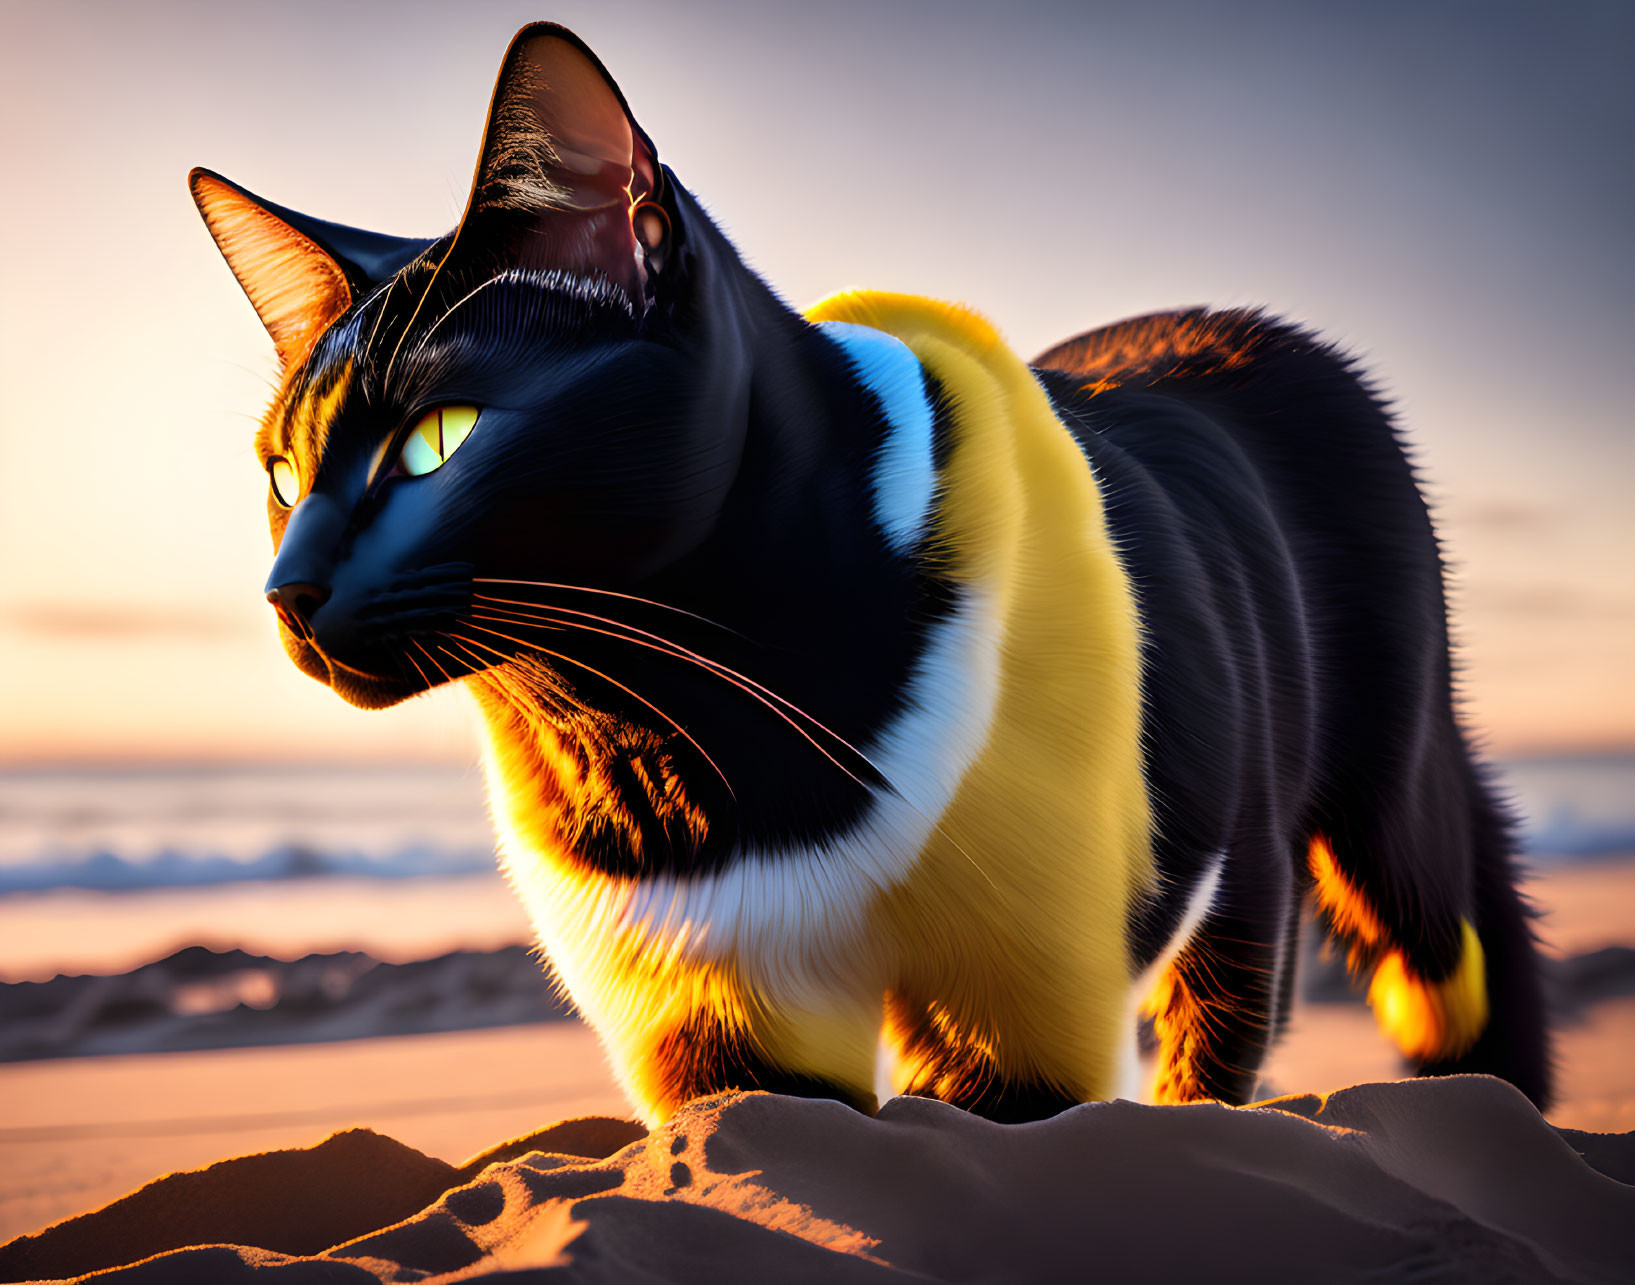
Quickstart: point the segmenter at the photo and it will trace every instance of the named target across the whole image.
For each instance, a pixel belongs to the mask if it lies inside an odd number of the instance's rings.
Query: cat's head
[[[713,230],[667,172],[600,61],[569,31],[539,23],[517,34],[500,70],[469,201],[457,229],[435,241],[402,239],[341,227],[273,205],[205,169],[191,173],[191,189],[212,235],[275,342],[284,375],[255,442],[269,479],[268,514],[277,557],[266,584],[287,650],[299,667],[359,706],[390,705],[463,669],[430,641],[469,604],[475,582],[548,581],[616,588],[640,583],[699,544],[713,528],[738,466],[743,433],[719,410],[708,363],[698,360],[698,243]]]

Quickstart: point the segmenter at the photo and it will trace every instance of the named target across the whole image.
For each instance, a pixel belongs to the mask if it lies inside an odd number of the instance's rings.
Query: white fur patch
[[[1141,1100],[1145,1077],[1141,1062],[1136,1027],[1131,1024],[1127,1024],[1125,1033],[1121,1041],[1118,1059],[1118,1078],[1112,1097],[1134,1102]]]
[[[1211,911],[1219,889],[1226,859],[1225,853],[1218,853],[1209,859],[1189,894],[1186,908],[1168,942],[1135,982],[1134,997],[1137,1005],[1144,1001],[1165,971],[1187,944]]]
[[[900,553],[913,548],[931,512],[936,480],[932,453],[933,419],[920,362],[902,341],[874,328],[843,322],[822,322],[819,327],[845,351],[861,381],[881,402],[889,427],[875,460],[873,480],[875,519],[892,547]]]
[[[963,778],[986,744],[999,693],[1000,629],[987,594],[968,588],[951,614],[931,626],[925,646],[909,677],[901,710],[863,751],[895,791],[877,789],[867,812],[851,832],[802,851],[740,853],[727,871],[697,878],[665,876],[633,882],[620,920],[676,943],[693,958],[718,959],[730,956],[756,964],[763,981],[803,982],[809,949],[853,938],[874,895],[904,881]],[[837,770],[814,753],[813,771]]]
[[[874,1068],[874,1084],[877,1106],[882,1106],[893,1097],[897,1096],[892,1078],[892,1052],[882,1031],[877,1047]]]
[[[1171,963],[1187,945],[1211,912],[1218,893],[1226,859],[1226,853],[1218,853],[1210,858],[1188,895],[1186,908],[1165,946],[1134,982],[1130,994],[1130,1009],[1126,1024],[1130,1045],[1135,1046],[1141,1007]],[[1143,1066],[1138,1055],[1133,1069],[1126,1063],[1123,1067],[1118,1095],[1133,1100],[1151,1101],[1152,1072],[1157,1068]],[[1129,1084],[1132,1069],[1136,1084]]]

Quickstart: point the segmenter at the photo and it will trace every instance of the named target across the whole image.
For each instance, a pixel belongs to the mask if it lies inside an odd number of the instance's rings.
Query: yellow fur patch
[[[1400,950],[1390,950],[1377,963],[1367,997],[1380,1028],[1410,1059],[1423,1062],[1456,1057],[1468,1051],[1483,1031],[1489,1015],[1483,950],[1476,932],[1468,920],[1461,920],[1462,944],[1460,959],[1452,973],[1441,982],[1430,982],[1412,972]]]
[[[1085,458],[1029,369],[984,319],[959,307],[903,295],[847,292],[809,309],[807,318],[872,326],[902,340],[952,399],[954,447],[940,481],[933,554],[944,574],[990,594],[1003,640],[998,704],[986,747],[967,773],[909,880],[879,897],[873,932],[894,944],[893,1001],[932,1013],[956,1057],[981,1049],[1003,1077],[1038,1080],[1085,1100],[1109,1096],[1117,1081],[1131,971],[1124,938],[1131,902],[1152,886],[1151,822],[1140,748],[1139,623],[1134,593],[1107,531],[1099,490]],[[899,1075],[935,1079],[940,1068],[905,1066]]]
[[[1457,1057],[1470,1049],[1485,1027],[1489,1012],[1485,981],[1485,958],[1477,932],[1467,919],[1461,919],[1461,954],[1453,971],[1439,983],[1427,980],[1410,969],[1403,951],[1392,945],[1383,920],[1362,893],[1340,869],[1327,839],[1319,834],[1310,841],[1308,859],[1316,898],[1333,931],[1347,945],[1348,969],[1358,978],[1373,970],[1367,997],[1381,1030],[1408,1058],[1423,1062]]]

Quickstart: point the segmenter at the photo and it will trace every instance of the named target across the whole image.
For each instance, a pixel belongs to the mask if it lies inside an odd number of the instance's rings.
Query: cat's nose
[[[331,595],[327,587],[306,582],[295,581],[274,587],[266,593],[267,600],[275,609],[287,627],[294,633],[303,638],[309,637],[311,632],[310,620],[312,615]]]

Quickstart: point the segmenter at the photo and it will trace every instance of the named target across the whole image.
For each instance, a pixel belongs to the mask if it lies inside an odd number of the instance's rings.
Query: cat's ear
[[[508,256],[529,266],[602,276],[627,290],[635,302],[643,299],[645,271],[665,232],[664,212],[654,203],[662,178],[653,144],[632,118],[621,91],[594,54],[572,33],[554,24],[536,23],[522,29],[511,43],[499,73],[461,234],[487,226],[523,232],[509,237]]]
[[[286,367],[301,359],[324,329],[343,313],[352,300],[399,271],[433,243],[430,239],[402,238],[360,230],[304,215],[260,198],[210,170],[195,168],[189,176],[190,190],[209,230],[274,341]]]
[[[237,186],[205,170],[195,169],[188,178],[194,199],[214,240],[273,340],[285,368],[304,359],[319,335],[347,309],[352,299],[351,287],[340,264],[315,242]]]

